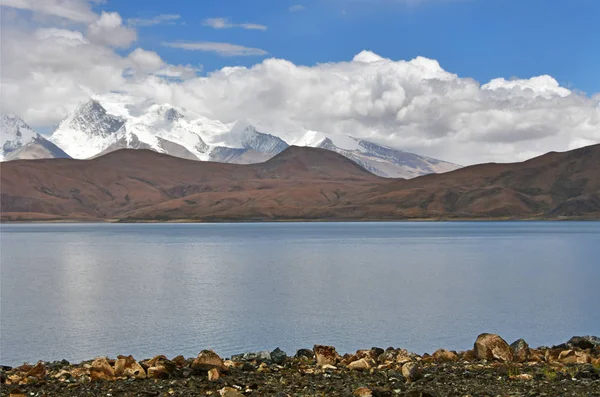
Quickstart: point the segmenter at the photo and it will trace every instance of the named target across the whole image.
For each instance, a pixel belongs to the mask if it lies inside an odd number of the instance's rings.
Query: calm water
[[[0,362],[11,365],[26,361],[66,359],[78,361],[102,355],[132,354],[140,360],[157,354],[195,356],[202,348],[212,348],[222,355],[280,347],[289,352],[318,343],[334,344],[341,353],[371,346],[404,347],[421,354],[439,348],[468,349],[480,332],[496,332],[510,341],[522,337],[534,345],[561,343],[576,334],[600,334],[600,222],[467,222],[463,223],[372,223],[186,224],[58,224],[1,226],[1,329]]]

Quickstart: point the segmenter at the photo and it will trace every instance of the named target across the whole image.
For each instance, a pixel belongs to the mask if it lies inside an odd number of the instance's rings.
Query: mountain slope
[[[18,150],[37,136],[37,133],[30,127],[18,116],[10,114],[5,114],[0,119],[0,143],[1,147],[0,156],[0,160],[3,160],[8,157],[14,152]]]
[[[3,164],[1,179],[1,203],[2,219],[91,219],[170,220],[184,219],[205,220],[349,219],[474,218],[504,217],[519,218],[573,216],[600,217],[600,144],[564,153],[551,153],[522,163],[478,165],[443,174],[429,175],[408,180],[391,180],[374,176],[350,160],[332,151],[292,146],[265,163],[244,165],[189,161],[146,150],[119,150],[95,159],[83,161],[66,159],[11,161]]]
[[[0,161],[23,159],[58,158],[70,158],[70,156],[57,146],[42,136],[38,134],[32,129],[20,118],[14,115],[3,115],[0,121],[2,149],[0,153]]]
[[[451,171],[461,167],[458,165],[403,151],[386,146],[377,144],[366,140],[347,136],[340,136],[328,135],[314,131],[308,131],[304,136],[294,142],[299,145],[321,148],[337,152],[354,161],[362,167],[379,176],[393,178],[411,178],[432,173],[441,173]]]
[[[37,135],[31,140],[16,150],[13,151],[6,156],[5,160],[30,160],[35,159],[58,158],[72,158],[60,148],[40,135]]]

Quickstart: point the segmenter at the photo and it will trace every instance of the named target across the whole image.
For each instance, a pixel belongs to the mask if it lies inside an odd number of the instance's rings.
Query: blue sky
[[[282,58],[302,65],[349,60],[363,49],[368,49],[382,56],[396,60],[413,58],[419,55],[438,60],[443,68],[462,77],[471,77],[483,83],[497,77],[524,78],[545,74],[551,75],[564,86],[591,94],[600,91],[600,1],[594,0],[370,0],[215,0],[187,1],[181,0],[157,1],[110,0],[96,8],[119,12],[123,18],[150,18],[163,14],[177,14],[182,17],[175,23],[138,27],[138,44],[146,49],[157,51],[168,63],[202,65],[205,72],[231,65],[252,65],[267,57]],[[200,41],[223,42],[265,50],[269,55],[225,57],[211,52],[191,51],[164,47],[162,43],[171,41]],[[227,18],[233,24],[250,23],[265,25],[267,30],[249,30],[240,28],[216,29],[203,25],[202,20],[216,17]],[[292,13],[290,6],[301,5],[304,9]]]

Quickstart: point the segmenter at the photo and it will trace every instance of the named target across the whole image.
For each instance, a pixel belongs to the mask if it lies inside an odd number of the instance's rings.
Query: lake
[[[470,349],[478,333],[496,332],[510,342],[523,336],[532,346],[559,344],[576,334],[600,334],[600,222],[402,222],[394,223],[251,223],[223,224],[1,224],[0,363],[8,365],[41,360],[84,360],[103,355],[133,354],[138,360],[159,354],[192,356],[209,347],[223,356],[249,351],[271,350],[278,346],[289,353],[316,344],[333,344],[341,353],[369,347],[402,347],[418,353],[431,352],[441,347],[459,350]]]

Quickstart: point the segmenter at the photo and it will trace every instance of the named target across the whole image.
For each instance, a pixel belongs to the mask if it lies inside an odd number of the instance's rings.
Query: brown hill
[[[323,149],[291,147],[265,163],[244,165],[189,161],[145,150],[121,150],[90,160],[53,159],[47,160],[20,160],[3,163],[1,167],[1,211],[3,220],[89,219],[158,220],[298,220],[442,218],[453,217],[470,218],[507,217],[518,218],[572,216],[594,217],[600,215],[600,144],[564,153],[551,153],[522,163],[477,165],[444,174],[430,175],[409,180],[392,180],[376,177],[341,155]]]

